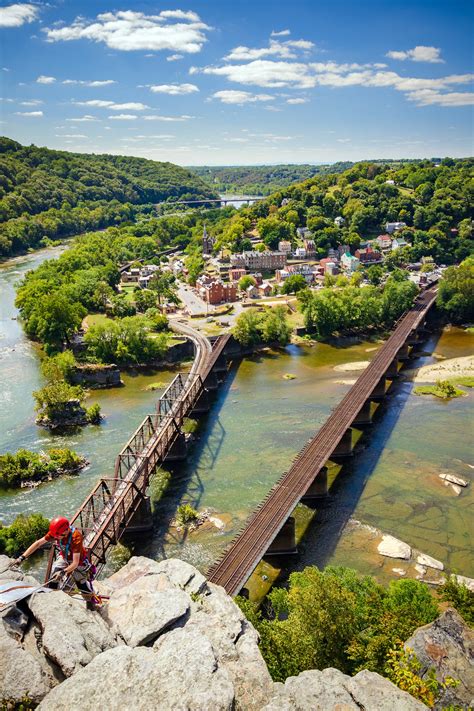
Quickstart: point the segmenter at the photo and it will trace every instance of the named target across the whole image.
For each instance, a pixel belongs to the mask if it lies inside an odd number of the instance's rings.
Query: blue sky
[[[383,157],[467,156],[473,154],[473,2],[461,0],[292,0],[256,0],[159,3],[158,2],[54,1],[0,4],[1,133],[22,142],[75,151],[120,153],[176,162],[183,165],[327,162]]]

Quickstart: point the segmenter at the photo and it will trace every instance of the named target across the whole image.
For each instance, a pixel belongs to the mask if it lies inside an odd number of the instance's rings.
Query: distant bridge
[[[205,199],[183,200],[172,202],[163,202],[156,205],[157,207],[162,206],[189,205],[196,205],[212,203],[217,203],[225,205],[232,203],[244,202],[247,203],[253,203],[265,199],[264,197],[234,196],[236,197],[229,198],[225,197],[217,199]]]
[[[213,343],[197,331],[183,324],[174,322],[172,329],[184,334],[194,342],[195,357],[191,372],[177,375],[159,399],[155,411],[146,417],[120,452],[116,460],[113,476],[101,478],[71,519],[71,524],[75,525],[83,532],[85,547],[89,549],[91,562],[100,570],[106,562],[106,557],[110,546],[117,544],[127,529],[138,530],[149,529],[149,503],[146,493],[150,478],[158,466],[186,450],[185,436],[182,431],[183,420],[192,414],[208,410],[207,394],[210,389],[217,387],[216,370],[226,370],[223,352],[231,334],[221,336]],[[55,554],[54,547],[50,554],[46,577],[49,578]]]
[[[431,288],[418,297],[414,307],[401,318],[392,334],[321,428],[299,453],[289,471],[282,475],[219,561],[208,571],[208,580],[223,587],[233,596],[240,591],[261,559],[267,554],[280,554],[296,552],[295,529],[292,513],[302,498],[318,498],[327,492],[327,461],[352,455],[352,427],[367,424],[371,421],[371,402],[383,399],[387,390],[387,380],[397,376],[399,363],[408,357],[410,347],[419,340],[426,316],[436,300],[436,288]]]

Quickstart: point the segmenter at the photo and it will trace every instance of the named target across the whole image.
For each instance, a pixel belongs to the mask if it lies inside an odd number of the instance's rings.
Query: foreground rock
[[[273,682],[260,652],[257,633],[234,602],[223,589],[210,583],[192,566],[179,560],[154,561],[134,556],[123,568],[99,585],[111,597],[100,613],[87,611],[83,601],[69,597],[64,592],[36,593],[0,623],[0,708],[17,703],[27,694],[41,711],[68,711],[74,707],[85,711],[114,711],[118,709],[142,711],[288,711],[348,711],[362,709],[366,711],[417,711],[426,707],[379,675],[364,670],[352,678],[335,669],[306,671],[282,684]],[[453,640],[460,640],[453,669],[449,671],[456,678],[467,677],[460,649],[469,643],[464,629],[452,634]],[[446,641],[446,654],[454,653]],[[443,631],[447,625],[439,621]]]
[[[422,665],[421,677],[427,677],[430,669],[435,668],[437,679],[442,682],[447,677],[451,677],[460,683],[454,688],[447,688],[441,695],[434,708],[439,710],[449,707],[471,708],[474,704],[474,633],[464,622],[458,613],[454,609],[449,609],[432,623],[419,628],[410,639],[406,641],[405,647],[413,650]]]
[[[383,535],[381,543],[378,546],[378,551],[380,554],[388,557],[409,560],[411,556],[411,549],[409,545],[401,541],[390,535]]]

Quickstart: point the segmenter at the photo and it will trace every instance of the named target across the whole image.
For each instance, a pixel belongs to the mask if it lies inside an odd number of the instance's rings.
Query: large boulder
[[[154,648],[137,647],[139,648],[119,647],[105,652],[96,657],[89,665],[51,691],[39,706],[39,711],[68,711],[72,708],[79,708],[83,711],[95,711],[99,709],[139,709],[143,711],[170,711],[174,709],[194,711],[229,711],[233,709],[234,693],[232,684],[226,671],[219,668],[212,646],[206,637],[185,628],[175,630],[156,642]]]
[[[2,622],[0,620],[0,707],[8,702],[15,708],[14,704],[19,704],[23,698],[27,696],[35,702],[39,702],[49,690],[50,686],[37,660],[20,646],[20,644],[7,634]]]
[[[178,587],[189,593],[202,593],[206,587],[206,579],[198,570],[188,563],[177,559],[168,559],[158,562],[145,557],[133,556],[122,568],[101,583],[104,590],[113,591],[129,585],[143,576],[164,574],[173,586]]]
[[[98,654],[105,650],[115,646],[116,642],[109,628],[102,618],[97,613],[87,610],[83,601],[75,599],[60,590],[50,594],[36,593],[29,599],[28,605],[42,632],[42,644],[45,654],[60,667],[63,674],[68,677],[86,665]]]
[[[460,683],[455,687],[449,687],[443,691],[434,708],[439,709],[451,706],[466,708],[474,707],[474,633],[454,609],[448,609],[435,621],[416,630],[414,634],[405,643],[405,648],[413,650],[422,665],[421,676],[425,678],[429,673],[430,669],[434,669],[438,680],[442,681],[449,676]]]
[[[191,599],[187,593],[172,586],[166,576],[162,574],[153,574],[138,578],[133,583],[119,588],[112,592],[104,616],[117,630],[127,645],[133,647],[146,644],[156,639],[158,635],[185,616],[190,609]]]
[[[284,684],[275,684],[275,691],[271,700],[261,711],[331,711],[389,711],[426,711],[426,706],[399,689],[386,679],[373,672],[364,671],[351,678],[336,669],[328,668],[322,671],[314,670],[304,671],[297,676],[288,678]]]

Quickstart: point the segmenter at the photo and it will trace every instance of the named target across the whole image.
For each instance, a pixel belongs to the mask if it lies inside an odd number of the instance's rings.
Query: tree
[[[250,346],[256,344],[260,338],[259,326],[261,321],[259,312],[254,308],[249,308],[241,313],[237,318],[233,330],[233,335],[238,342],[245,346]]]
[[[63,413],[68,403],[72,400],[78,400],[81,404],[85,398],[85,392],[81,386],[71,386],[63,380],[60,380],[49,384],[37,391],[33,392],[33,396],[36,402],[36,409],[40,417],[46,417],[50,420],[60,420]]]
[[[261,219],[257,222],[257,229],[262,240],[270,249],[276,249],[280,240],[291,240],[294,228],[291,224],[285,221],[280,220],[275,216]]]
[[[152,308],[156,305],[157,295],[153,290],[149,289],[143,289],[137,288],[134,294],[135,303],[137,310],[142,313],[146,312],[148,309]]]
[[[81,304],[72,302],[66,295],[57,292],[44,296],[31,316],[26,325],[28,333],[41,341],[52,351],[60,349],[65,341],[69,345],[72,334],[77,331],[87,313],[86,309]]]
[[[76,361],[72,351],[67,350],[50,357],[45,357],[41,363],[41,371],[48,383],[50,383],[62,380],[69,382],[76,366]]]
[[[298,274],[293,274],[288,277],[284,282],[280,292],[283,294],[287,294],[296,293],[307,287],[307,284],[305,279],[302,275]]]
[[[42,537],[47,533],[49,526],[49,520],[39,513],[35,513],[27,515],[21,514],[17,516],[11,525],[4,527],[0,524],[0,551],[11,557],[15,557],[25,550],[36,540]]]
[[[370,284],[377,286],[380,284],[383,277],[384,272],[383,268],[379,265],[374,264],[368,267],[366,271],[366,276]]]
[[[238,285],[241,292],[246,291],[246,288],[247,290],[249,286],[255,286],[257,282],[256,282],[255,278],[250,275],[245,275],[239,280]]]
[[[169,301],[173,303],[179,303],[179,299],[177,293],[176,277],[168,271],[163,273],[158,273],[153,276],[149,283],[149,289],[157,294],[159,304],[165,301]],[[148,308],[156,304],[149,303]]]
[[[443,277],[439,284],[437,300],[438,307],[451,319],[455,322],[459,323],[472,321],[474,318],[474,265],[471,260],[467,260],[457,267],[450,267],[444,272]]]
[[[290,340],[292,329],[287,319],[285,307],[281,305],[270,309],[266,312],[259,326],[261,333],[263,342],[277,342],[281,345],[286,345]]]
[[[104,363],[146,363],[163,357],[167,350],[169,342],[168,333],[162,332],[151,337],[148,332],[149,327],[146,318],[139,316],[115,320],[104,324],[97,324],[89,329],[85,336],[85,340],[89,357]]]
[[[191,285],[195,285],[197,278],[201,275],[204,270],[205,265],[204,261],[200,255],[195,255],[187,257],[186,262],[186,267],[188,271],[188,281]]]

